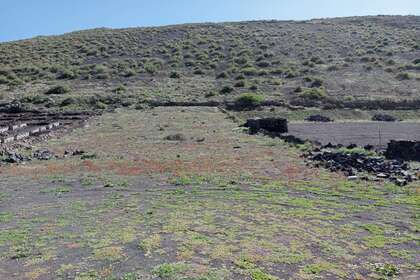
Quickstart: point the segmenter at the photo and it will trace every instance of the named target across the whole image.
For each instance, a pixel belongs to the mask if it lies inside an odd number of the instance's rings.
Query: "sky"
[[[0,42],[29,38],[40,35],[55,35],[73,31],[101,27],[117,28],[132,27],[156,26],[185,23],[235,21],[269,19],[286,20],[302,20],[316,18],[351,16],[374,15],[420,15],[420,0],[0,0]]]

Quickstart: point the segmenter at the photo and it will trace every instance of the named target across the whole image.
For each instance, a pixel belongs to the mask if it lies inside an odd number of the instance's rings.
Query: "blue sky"
[[[335,17],[359,15],[370,15],[385,14],[420,15],[420,0],[150,0],[146,1],[142,0],[0,0],[1,5],[0,14],[0,41],[9,41],[43,35],[61,34],[67,32],[97,27],[111,27],[115,28],[143,26],[155,26],[181,23],[253,20],[261,19],[298,20],[325,17]]]

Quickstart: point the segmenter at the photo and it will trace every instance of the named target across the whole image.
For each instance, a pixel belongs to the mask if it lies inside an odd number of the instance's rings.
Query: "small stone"
[[[353,181],[359,179],[359,177],[355,175],[351,176],[349,176],[346,178],[350,181]]]

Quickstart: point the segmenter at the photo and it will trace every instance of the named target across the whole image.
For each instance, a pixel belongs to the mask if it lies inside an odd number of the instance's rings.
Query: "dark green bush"
[[[171,73],[169,77],[173,79],[179,79],[181,77],[180,73],[174,71],[172,72]]]
[[[70,88],[68,86],[64,85],[59,85],[55,86],[46,91],[45,94],[50,95],[54,94],[58,95],[61,94],[65,94],[69,92],[70,92]]]
[[[228,78],[228,74],[226,72],[222,72],[220,73],[215,77],[218,79],[223,79]]]
[[[304,99],[317,100],[321,100],[327,97],[327,96],[324,89],[322,88],[309,88],[311,89],[306,89],[302,92],[298,96]]]
[[[127,89],[124,85],[120,85],[114,89],[113,92],[117,94],[119,94],[123,93],[127,91]]]
[[[235,90],[230,86],[224,86],[220,91],[221,94],[228,94],[233,92]]]
[[[235,99],[235,105],[236,107],[247,108],[251,108],[258,107],[264,101],[264,97],[263,96],[251,93],[246,93],[242,94]]]
[[[245,87],[246,86],[246,82],[243,80],[239,80],[239,81],[235,83],[234,87]]]
[[[400,80],[407,80],[411,79],[411,75],[409,73],[405,72],[397,74],[396,78]]]
[[[63,100],[62,101],[60,104],[61,107],[63,107],[75,104],[77,103],[77,100],[76,99],[72,97],[69,97]]]

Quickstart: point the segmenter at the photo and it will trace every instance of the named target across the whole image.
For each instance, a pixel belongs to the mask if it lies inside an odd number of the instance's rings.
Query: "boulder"
[[[385,152],[385,156],[389,159],[396,159],[412,161],[420,161],[420,141],[395,140],[391,140],[388,144],[387,149]]]
[[[249,128],[250,133],[253,134],[257,133],[262,130],[263,130],[270,133],[277,133],[279,134],[288,132],[288,128],[287,119],[279,118],[255,118],[251,119],[248,119],[244,126]]]

